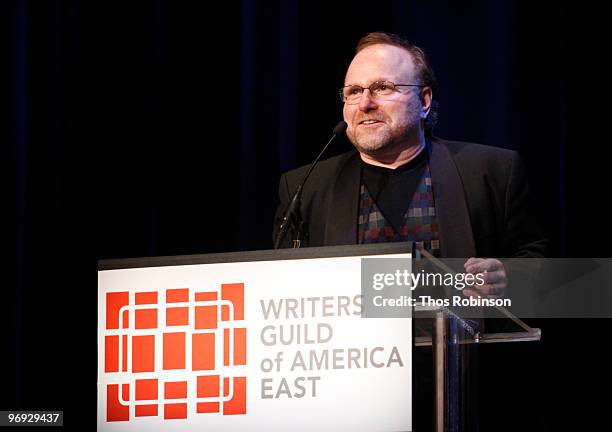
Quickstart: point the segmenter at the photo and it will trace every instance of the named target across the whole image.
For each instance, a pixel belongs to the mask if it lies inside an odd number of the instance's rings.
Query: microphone
[[[337,136],[343,134],[346,130],[348,126],[346,122],[345,121],[341,121],[334,127],[333,132],[334,136]]]
[[[290,225],[294,224],[298,225],[298,232],[300,228],[299,225],[300,224],[299,209],[301,205],[301,196],[303,188],[312,171],[333,140],[338,136],[344,133],[348,126],[345,121],[341,121],[333,128],[333,135],[311,165],[308,171],[297,188],[293,196],[281,222],[274,244],[274,249],[278,249],[280,246],[286,235]],[[298,234],[298,243],[300,240]],[[294,247],[299,247],[299,244]]]

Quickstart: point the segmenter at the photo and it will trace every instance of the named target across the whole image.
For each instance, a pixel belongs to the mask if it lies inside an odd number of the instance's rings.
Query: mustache
[[[357,125],[362,123],[363,122],[368,120],[372,120],[384,122],[385,120],[385,118],[380,116],[369,116],[367,117],[363,117],[358,119],[356,122]]]

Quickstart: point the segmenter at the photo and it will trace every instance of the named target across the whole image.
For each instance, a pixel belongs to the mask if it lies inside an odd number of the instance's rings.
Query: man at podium
[[[385,33],[369,33],[358,42],[355,55],[346,73],[344,84],[340,90],[347,136],[354,146],[354,150],[323,161],[315,166],[305,166],[282,174],[279,187],[280,204],[276,213],[273,236],[276,247],[322,246],[411,241],[438,258],[463,258],[466,273],[484,275],[485,284],[478,290],[492,298],[503,297],[507,286],[506,270],[498,258],[543,257],[547,244],[540,234],[528,202],[528,190],[525,170],[517,153],[509,150],[470,143],[444,140],[432,135],[436,120],[436,78],[423,50],[397,35]],[[431,430],[432,420],[430,405],[432,398],[431,353],[420,351],[414,357],[416,396],[414,413],[416,430]],[[467,288],[461,292],[466,296],[479,296],[475,290]],[[469,365],[469,356],[463,355],[463,365]],[[470,418],[477,418],[473,411]]]

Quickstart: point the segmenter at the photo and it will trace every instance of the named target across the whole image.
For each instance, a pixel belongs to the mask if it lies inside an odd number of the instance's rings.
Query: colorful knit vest
[[[440,247],[439,240],[439,230],[433,196],[431,176],[429,165],[427,165],[419,182],[401,226],[396,231],[380,211],[362,180],[360,204],[358,222],[358,240],[359,244],[389,242],[413,241],[430,252],[435,256],[439,256]]]

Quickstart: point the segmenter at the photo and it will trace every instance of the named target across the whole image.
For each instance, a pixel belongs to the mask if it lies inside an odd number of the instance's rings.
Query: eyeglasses
[[[372,98],[375,100],[393,100],[400,93],[397,87],[425,87],[425,85],[415,84],[398,84],[388,81],[378,81],[373,83],[368,87],[365,88],[357,85],[353,85],[345,86],[340,89],[340,99],[346,104],[356,104],[360,102],[363,93],[365,89],[369,90]]]

